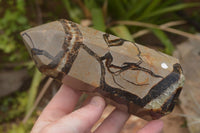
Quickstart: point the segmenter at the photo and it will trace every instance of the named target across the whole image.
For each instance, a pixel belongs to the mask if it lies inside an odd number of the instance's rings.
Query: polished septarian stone
[[[40,71],[48,76],[52,77],[59,80],[73,88],[76,89],[104,97],[108,103],[110,103],[122,110],[140,117],[147,120],[157,119],[166,114],[172,111],[182,88],[184,80],[184,78],[181,67],[177,59],[162,53],[138,44],[124,40],[112,35],[86,27],[83,27],[77,24],[67,20],[59,20],[29,29],[21,33],[21,35],[31,56],[35,62]]]

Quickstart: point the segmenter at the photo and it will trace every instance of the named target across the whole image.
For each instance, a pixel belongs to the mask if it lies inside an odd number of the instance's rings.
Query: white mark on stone
[[[169,66],[165,63],[162,63],[161,66],[163,69],[167,69],[168,67]]]

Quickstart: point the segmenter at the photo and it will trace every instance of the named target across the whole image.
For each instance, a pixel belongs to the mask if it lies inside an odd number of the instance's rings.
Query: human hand
[[[101,116],[105,107],[105,103],[104,99],[98,96],[93,97],[89,103],[81,108],[74,111],[73,111],[78,100],[81,94],[80,92],[76,92],[76,91],[64,85],[63,85],[47,106],[43,111],[42,113],[36,122],[31,132],[32,133],[88,133],[92,132],[90,131],[92,127],[97,121]],[[101,125],[93,132],[98,133],[119,133],[125,123],[129,117],[130,116],[126,113],[116,109],[101,123]],[[162,131],[163,125],[162,121],[158,120],[156,120],[148,123],[145,127],[141,129],[138,133],[158,133]]]

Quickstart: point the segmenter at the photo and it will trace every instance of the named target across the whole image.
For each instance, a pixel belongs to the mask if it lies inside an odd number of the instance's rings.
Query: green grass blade
[[[63,5],[64,3],[65,8],[67,11],[72,21],[79,23],[80,21],[80,15],[78,15],[82,12],[77,8],[72,8],[72,6],[69,0],[62,0]]]
[[[109,13],[110,13],[114,16],[112,17],[119,18],[124,18],[124,15],[127,13],[125,9],[124,10],[123,2],[120,0],[108,0],[108,7]]]
[[[106,27],[104,23],[104,19],[102,11],[100,8],[93,8],[92,10],[91,8],[92,20],[93,24],[93,28],[94,28],[101,31],[105,31],[106,29]]]
[[[128,19],[133,16],[135,15],[139,15],[137,14],[143,12],[142,10],[144,10],[148,5],[151,1],[152,0],[144,0],[140,1],[142,0],[136,0],[138,1],[134,3],[136,4],[132,5],[132,9],[128,12],[125,14],[124,14],[126,17]]]
[[[105,31],[106,29],[106,25],[105,27],[103,12],[102,10],[96,2],[97,1],[91,0],[84,0],[86,6],[89,10],[90,11],[92,16],[92,20],[93,28],[98,29],[96,30]]]
[[[149,14],[148,15],[139,17],[137,20],[143,20],[141,19],[152,17],[163,14],[176,11],[181,10],[187,8],[193,7],[200,6],[200,5],[199,1],[198,3],[189,3],[185,4],[184,2],[184,4],[180,4],[172,6],[166,7],[167,8],[162,8]]]
[[[176,4],[177,6],[178,2],[177,4],[177,0],[165,0],[167,1],[162,1],[159,6],[160,10],[162,8],[168,7],[174,4],[175,5]]]
[[[162,0],[153,0],[150,4],[144,11],[141,16],[146,16],[146,14],[152,13],[150,12],[156,8],[156,7],[160,5],[160,1]]]
[[[31,85],[29,90],[29,94],[27,95],[29,95],[28,104],[27,102],[26,115],[28,112],[32,107],[34,103],[36,95],[37,95],[38,86],[39,86],[42,76],[42,75],[38,70],[36,67],[35,70]]]
[[[119,26],[112,27],[110,28],[111,32],[115,34],[115,35],[120,37],[121,38],[126,39],[124,40],[134,41],[132,36],[130,32],[126,26],[122,25],[117,25]]]
[[[167,54],[172,55],[172,54],[174,50],[173,44],[172,43],[165,33],[163,31],[156,29],[152,29],[152,30],[154,34],[154,36],[155,34],[157,38],[163,43],[165,47],[165,51],[163,51]]]
[[[84,3],[87,8],[90,9],[97,7],[96,3],[94,2],[96,1],[90,0],[84,0]]]

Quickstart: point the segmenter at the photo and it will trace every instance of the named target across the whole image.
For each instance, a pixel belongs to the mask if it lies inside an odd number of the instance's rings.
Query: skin
[[[81,93],[76,91],[65,85],[62,85],[60,89],[43,111],[42,113],[36,122],[31,132],[32,133],[84,133],[88,133],[92,132],[90,131],[93,126],[100,118],[106,105],[104,99],[98,96],[93,97],[90,101],[90,102],[85,105],[82,107],[74,111],[74,109],[79,98],[81,94]],[[115,109],[101,124],[94,132],[95,133],[119,133],[127,120],[128,120],[129,116],[130,115],[126,113],[119,110]],[[149,122],[145,127],[138,131],[138,133],[160,133],[162,130],[163,126],[163,122],[160,120],[156,120]]]

